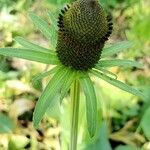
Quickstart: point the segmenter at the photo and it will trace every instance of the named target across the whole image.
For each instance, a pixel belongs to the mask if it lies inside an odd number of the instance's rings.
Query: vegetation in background
[[[134,67],[131,69],[125,69],[116,67],[110,69],[113,73],[117,73],[120,79],[125,81],[131,85],[135,85],[140,89],[144,91],[148,98],[144,99],[138,98],[122,92],[102,82],[98,83],[96,79],[93,79],[101,104],[103,110],[102,115],[106,122],[101,123],[101,128],[97,137],[97,139],[90,140],[86,134],[82,137],[85,126],[83,120],[85,114],[81,104],[81,108],[80,113],[84,115],[80,116],[79,125],[80,123],[79,133],[79,144],[80,149],[86,148],[95,149],[98,147],[101,149],[115,149],[119,150],[124,149],[149,149],[149,142],[150,136],[149,121],[148,117],[150,112],[149,108],[150,104],[149,100],[150,80],[149,63],[150,65],[149,50],[149,43],[148,39],[150,30],[148,29],[149,19],[148,15],[149,13],[148,1],[144,0],[141,5],[140,1],[113,1],[113,3],[107,1],[107,3],[103,2],[107,9],[113,10],[114,21],[115,27],[113,35],[110,41],[119,41],[127,38],[135,43],[135,48],[123,53],[119,53],[112,57],[116,59],[134,59],[144,64],[144,69],[138,69]],[[70,109],[67,98],[63,104],[66,108],[61,108],[57,104],[54,109],[49,111],[49,117],[44,119],[40,130],[35,131],[32,126],[31,121],[33,110],[35,103],[47,81],[47,78],[31,86],[32,77],[37,73],[45,70],[45,66],[40,64],[30,63],[25,61],[8,58],[1,56],[0,60],[0,65],[1,69],[0,74],[0,108],[1,112],[0,119],[0,125],[1,133],[10,133],[8,134],[0,134],[0,141],[1,149],[20,149],[29,147],[33,149],[37,147],[40,149],[44,148],[48,150],[50,145],[56,149],[60,148],[59,138],[60,130],[59,123],[64,124],[61,130],[63,142],[61,143],[65,150],[70,126],[69,120]],[[31,1],[31,3],[24,7],[25,1],[9,1],[0,6],[0,47],[9,46],[16,46],[16,43],[12,39],[17,36],[21,36],[26,37],[31,40],[46,46],[50,44],[45,39],[32,25],[27,18],[27,11],[34,11],[45,19],[47,14],[41,12],[51,9],[57,17],[57,11],[68,1],[47,1],[49,0],[42,2]],[[80,143],[82,138],[84,139],[85,143]],[[3,122],[6,122],[4,127]]]

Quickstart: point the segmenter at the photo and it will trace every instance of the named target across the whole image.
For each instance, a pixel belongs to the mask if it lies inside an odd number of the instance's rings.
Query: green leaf
[[[133,88],[122,82],[115,79],[109,77],[104,74],[99,72],[95,70],[92,70],[91,73],[102,79],[107,82],[114,86],[115,86],[127,92],[140,97],[142,98],[146,96],[141,92]]]
[[[86,145],[85,149],[83,150],[112,150],[111,146],[109,142],[108,133],[108,129],[106,123],[107,122],[102,122],[101,126],[99,130],[99,135],[97,139],[91,144]]]
[[[62,85],[64,81],[64,79],[68,71],[69,70],[63,67],[61,67],[55,74],[51,80],[50,80],[45,89],[42,93],[42,94],[39,99],[35,107],[35,109],[33,115],[33,119],[34,127],[37,128],[39,124],[42,119],[42,118],[47,110],[48,107],[49,109],[51,105],[52,106],[57,102],[53,100],[55,100],[55,97],[60,90]]]
[[[49,11],[48,14],[51,24],[54,28],[57,32],[58,30],[57,21],[56,16],[53,15],[55,14]]]
[[[0,55],[8,56],[11,57],[15,57],[29,60],[43,63],[47,64],[51,64],[55,65],[59,63],[59,61],[56,55],[53,55],[49,53],[45,53],[32,50],[17,48],[13,48],[8,47],[4,48],[0,48]]]
[[[88,75],[86,76],[85,77],[80,79],[81,85],[83,88],[86,98],[86,110],[87,124],[89,133],[92,138],[94,136],[96,131],[97,117],[97,103],[96,96],[92,81],[91,80],[89,76]]]
[[[51,40],[51,44],[53,47],[54,50],[57,44],[58,34],[57,35],[58,31],[57,33],[54,28],[51,28],[51,36],[52,36]]]
[[[117,79],[117,75],[107,70],[100,67],[101,66],[96,65],[95,68],[96,69],[97,69],[105,74],[111,75],[113,78]]]
[[[51,32],[50,25],[48,23],[41,18],[35,14],[31,12],[29,13],[29,17],[30,17],[32,21],[43,34],[44,36],[50,40],[51,40],[51,36],[52,38],[51,34],[50,30]]]
[[[14,38],[16,42],[17,42],[24,47],[29,49],[30,51],[30,49],[36,51],[43,52],[48,53],[46,52],[54,54],[54,52],[49,50],[50,49],[45,48],[30,42],[27,40],[21,37],[16,37]]]
[[[103,49],[101,57],[103,57],[101,58],[107,57],[122,51],[128,49],[132,47],[133,45],[131,42],[127,41],[121,41],[123,42],[119,42],[108,47],[106,47]]]
[[[50,70],[43,73],[40,73],[36,75],[32,78],[32,83],[33,87],[40,89],[41,89],[42,85],[41,86],[42,81],[41,80],[47,76],[49,76],[49,75],[54,73],[58,71],[57,70],[61,67],[59,65],[55,67]]]
[[[1,113],[0,114],[0,133],[11,133],[14,127],[14,125],[11,119],[9,118],[5,115]]]
[[[50,26],[51,31],[50,29],[51,35],[51,44],[54,46],[52,47],[56,47],[58,35],[58,31],[57,20],[55,16],[54,17],[54,13],[50,12],[48,12],[48,16],[50,20],[51,25]]]
[[[59,68],[57,65],[56,67],[55,67],[50,70],[43,73],[38,74],[33,77],[32,81],[35,82],[42,79],[47,76],[56,72]]]
[[[50,108],[48,108],[46,112],[46,116],[48,116],[48,117],[56,119],[58,121],[60,121],[62,116],[60,114],[62,113],[59,98],[60,100],[60,93],[57,93],[57,94],[54,99],[53,101],[56,101],[53,106],[50,106]]]
[[[133,67],[142,68],[143,66],[143,65],[135,61],[127,60],[116,59],[114,60],[100,60],[97,65],[97,66],[102,67],[113,67],[117,66],[124,67]]]
[[[148,139],[149,141],[150,139],[150,119],[149,121],[150,115],[150,106],[145,112],[144,114],[141,122],[141,126],[143,130],[145,135]]]
[[[67,75],[66,74],[65,80],[62,86],[61,91],[60,102],[61,104],[63,99],[67,94],[67,93],[69,90],[72,83],[75,79],[76,75],[76,73],[77,72],[70,70]]]

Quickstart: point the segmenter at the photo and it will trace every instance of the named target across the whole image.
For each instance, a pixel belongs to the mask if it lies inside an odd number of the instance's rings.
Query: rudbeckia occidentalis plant
[[[70,149],[76,149],[77,141],[78,117],[80,89],[83,89],[86,99],[86,110],[87,126],[89,134],[92,138],[95,134],[97,122],[97,103],[96,96],[93,84],[91,80],[91,76],[96,76],[101,79],[125,91],[137,96],[144,97],[144,95],[139,91],[127,85],[122,82],[117,80],[117,76],[111,72],[107,70],[107,68],[116,66],[125,67],[137,67],[141,69],[142,65],[134,61],[129,60],[111,59],[107,59],[108,57],[121,51],[130,48],[132,45],[132,43],[127,41],[119,42],[108,46],[107,44],[105,47],[105,44],[113,30],[113,26],[112,19],[111,15],[106,13],[101,6],[97,0],[78,0],[68,5],[63,9],[62,9],[57,21],[58,25],[56,25],[56,21],[50,12],[48,14],[51,20],[51,25],[30,11],[29,16],[33,22],[46,38],[52,42],[52,48],[45,48],[30,42],[21,37],[16,37],[15,39],[23,48],[12,48],[8,47],[4,48],[0,48],[0,54],[5,56],[16,57],[29,60],[43,63],[48,64],[55,65],[55,67],[48,71],[37,75],[33,80],[35,81],[43,78],[51,74],[53,75],[52,79],[48,82],[46,87],[43,91],[35,107],[33,118],[33,123],[35,128],[37,128],[45,113],[55,102],[56,98],[55,99],[56,95],[60,95],[59,99],[61,103],[71,87],[70,98],[71,96],[72,106],[71,143]],[[56,50],[52,50],[55,46]]]

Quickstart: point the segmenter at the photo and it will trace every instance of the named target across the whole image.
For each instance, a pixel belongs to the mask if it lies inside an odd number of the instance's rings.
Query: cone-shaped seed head
[[[100,39],[101,38],[105,35],[108,30],[107,20],[105,16],[104,12],[102,8],[98,3],[96,0],[82,0],[80,1],[76,1],[66,13],[65,12],[64,19],[64,26],[66,30],[67,28],[68,33],[76,39],[81,41],[82,42],[90,43]]]
[[[58,56],[63,65],[69,66],[77,70],[87,70],[92,68],[97,63],[100,58],[101,51],[107,38],[111,33],[110,28],[112,31],[112,24],[110,24],[111,19],[107,17],[106,17],[105,13],[103,9],[100,5],[97,0],[77,0],[72,4],[70,8],[62,10],[63,15],[60,14],[58,23],[60,28],[59,31],[58,41],[57,46],[57,50]]]

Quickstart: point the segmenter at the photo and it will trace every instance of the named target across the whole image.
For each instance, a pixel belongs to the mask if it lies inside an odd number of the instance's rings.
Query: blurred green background
[[[118,41],[127,40],[131,41],[135,44],[133,48],[113,56],[114,58],[135,60],[145,65],[142,69],[132,68],[121,69],[116,67],[111,69],[111,71],[117,74],[120,80],[143,91],[148,98],[144,99],[139,98],[112,87],[104,82],[94,78],[93,81],[95,85],[98,98],[99,106],[102,111],[100,116],[104,121],[99,123],[100,129],[94,139],[90,140],[86,132],[84,101],[81,100],[78,147],[79,150],[138,150],[136,149],[150,150],[150,0],[99,0],[107,12],[111,12],[113,16],[114,30],[112,35],[108,42],[109,43],[114,43]],[[33,76],[40,72],[45,70],[50,67],[39,63],[35,63],[19,59],[11,58],[0,56],[0,150],[21,150],[25,149],[42,150],[67,150],[69,139],[70,117],[70,106],[69,95],[65,100],[62,106],[55,105],[53,109],[48,111],[46,116],[43,120],[40,130],[35,130],[32,126],[32,115],[35,104],[42,90],[46,85],[48,78],[45,79],[35,84],[32,84],[32,80]],[[52,12],[57,19],[59,11],[70,1],[68,0],[0,0],[0,47],[4,47],[9,46],[14,47],[18,46],[13,39],[16,36],[21,36],[46,47],[50,46],[52,41],[47,41],[33,25],[28,17],[28,12],[32,11],[43,18],[48,21],[47,13]],[[84,98],[81,93],[81,99],[85,99]]]

